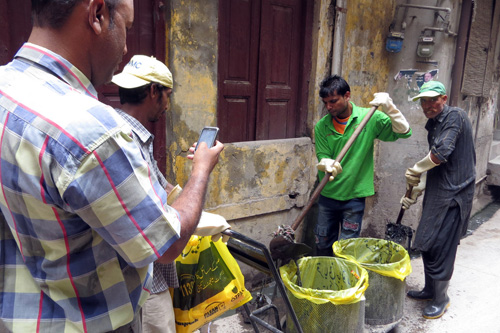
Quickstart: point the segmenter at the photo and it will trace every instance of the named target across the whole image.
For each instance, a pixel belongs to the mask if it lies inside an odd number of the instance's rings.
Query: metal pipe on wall
[[[342,75],[342,70],[343,54],[345,35],[346,16],[347,10],[347,0],[336,0],[335,13],[334,33],[333,40],[332,57],[331,68],[331,74]]]
[[[455,53],[455,62],[453,66],[451,81],[452,82],[449,94],[449,105],[457,106],[461,90],[462,79],[465,61],[465,57],[467,46],[468,38],[473,12],[473,0],[463,0],[460,17],[460,21],[457,36],[457,43]]]

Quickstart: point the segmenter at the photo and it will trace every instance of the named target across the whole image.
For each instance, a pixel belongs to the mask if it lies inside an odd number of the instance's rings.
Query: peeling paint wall
[[[167,126],[168,162],[168,179],[173,179],[181,185],[186,183],[189,175],[190,163],[185,157],[189,148],[198,138],[201,129],[205,126],[216,126],[217,86],[217,21],[218,3],[214,1],[181,1],[175,0],[170,2],[170,22],[167,22],[168,40],[168,65],[172,72],[174,80],[174,90],[171,100],[172,105],[168,117]]]
[[[315,1],[314,21],[315,25],[313,31],[318,33],[313,37],[312,56],[312,62],[311,78],[309,87],[308,114],[308,127],[309,133],[314,133],[314,125],[327,113],[319,96],[319,86],[322,80],[331,73],[332,49],[335,12],[335,1],[323,0],[320,1]]]
[[[360,0],[356,1],[347,1],[346,41],[344,49],[343,76],[349,84],[351,88],[351,98],[356,105],[366,105],[373,98],[373,93],[385,90],[388,81],[389,73],[389,61],[385,49],[385,41],[394,6],[394,1],[385,1]]]

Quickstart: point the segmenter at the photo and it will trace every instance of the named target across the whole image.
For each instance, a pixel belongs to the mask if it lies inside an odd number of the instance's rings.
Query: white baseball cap
[[[156,58],[143,55],[134,55],[124,68],[122,72],[112,77],[112,82],[121,87],[127,89],[131,89],[146,85],[152,82],[155,82],[169,88],[173,88],[173,78],[171,72],[165,64],[157,60]]]

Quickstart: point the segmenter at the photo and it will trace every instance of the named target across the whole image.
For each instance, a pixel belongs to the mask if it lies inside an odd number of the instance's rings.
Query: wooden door
[[[230,142],[275,139],[296,137],[305,134],[305,115],[307,96],[307,84],[305,80],[310,70],[310,34],[312,1],[300,0],[221,0],[219,14],[219,68],[218,125],[221,129],[219,136],[225,142]]]
[[[10,62],[17,51],[29,37],[31,30],[31,4],[29,1],[7,0],[0,0],[0,66]]]
[[[125,56],[119,70],[120,72],[133,55],[137,54],[152,55],[161,61],[165,61],[165,35],[164,6],[161,0],[134,0],[134,24],[127,37],[128,52]],[[31,22],[30,17],[31,5],[29,1],[9,0],[1,0],[0,5],[0,65],[9,63],[22,44],[27,41],[31,30]],[[148,129],[155,135],[154,146],[155,157],[161,171],[165,174],[166,166],[166,121],[164,115],[158,122],[149,124]],[[117,87],[111,83],[98,88],[98,96],[101,101],[114,107],[120,107]]]

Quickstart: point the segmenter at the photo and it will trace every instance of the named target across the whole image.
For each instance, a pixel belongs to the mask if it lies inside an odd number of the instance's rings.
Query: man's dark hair
[[[341,76],[337,75],[333,75],[328,77],[321,82],[319,94],[321,98],[325,98],[331,96],[335,94],[343,96],[349,91],[350,93],[350,87],[346,81]]]
[[[141,104],[148,94],[151,86],[154,86],[160,94],[164,90],[168,89],[168,88],[157,83],[151,83],[136,88],[128,89],[123,88],[119,86],[119,95],[121,104],[129,104],[136,105]]]
[[[32,7],[31,11],[31,15],[33,26],[42,27],[49,27],[55,29],[59,29],[64,25],[74,9],[82,0],[31,0]],[[110,13],[110,23],[113,24],[114,10],[117,3],[122,0],[105,0],[106,4]]]

